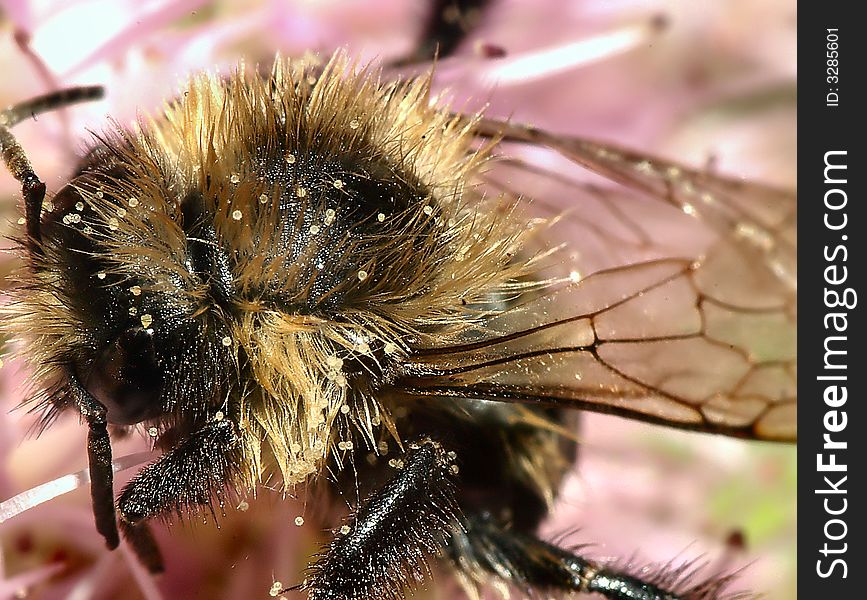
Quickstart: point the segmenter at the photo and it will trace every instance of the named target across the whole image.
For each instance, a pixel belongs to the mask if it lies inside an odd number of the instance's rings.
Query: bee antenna
[[[100,86],[82,86],[61,90],[37,97],[0,111],[0,154],[9,171],[22,185],[22,190],[25,200],[26,231],[31,252],[37,251],[38,245],[41,238],[40,227],[41,211],[45,193],[45,185],[37,176],[24,150],[11,132],[12,127],[29,117],[34,117],[38,114],[76,103],[98,99],[104,95],[104,89]]]
[[[27,118],[74,104],[97,100],[104,97],[105,91],[103,86],[96,85],[92,86],[77,86],[59,90],[33,98],[7,108],[0,113],[0,125],[11,128]]]

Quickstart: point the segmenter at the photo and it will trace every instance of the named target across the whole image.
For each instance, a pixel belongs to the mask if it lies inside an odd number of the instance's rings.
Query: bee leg
[[[124,538],[129,543],[140,562],[144,565],[149,572],[156,574],[164,572],[164,565],[161,552],[149,526],[145,523],[137,525],[131,525],[121,519],[120,528]]]
[[[113,486],[112,453],[107,427],[106,408],[85,389],[72,369],[67,369],[67,379],[73,402],[89,426],[87,444],[91,494],[93,510],[97,531],[103,536],[109,549],[115,549],[119,544],[119,537],[115,512]]]
[[[520,587],[530,596],[534,590],[595,593],[611,600],[643,599],[648,600],[677,600],[695,597],[715,598],[729,582],[729,578],[722,577],[693,584],[686,581],[695,565],[688,563],[683,568],[652,573],[644,577],[598,564],[578,554],[545,542],[531,535],[505,528],[488,515],[475,515],[464,520],[462,529],[454,533],[448,548],[448,554],[458,570],[464,572],[470,580],[485,581],[492,575],[508,584]],[[676,591],[673,587],[688,588]]]
[[[427,559],[444,548],[450,529],[457,527],[458,511],[454,497],[454,470],[451,455],[437,442],[425,438],[412,444],[401,462],[393,463],[397,471],[382,487],[361,503],[352,518],[341,528],[328,547],[324,549],[319,560],[311,566],[309,578],[302,587],[308,591],[308,600],[368,600],[401,598],[406,587],[424,580],[429,574]]]
[[[241,460],[238,438],[235,427],[229,419],[223,418],[209,423],[180,441],[177,445],[141,470],[125,487],[118,498],[117,503],[123,533],[144,565],[155,571],[161,570],[162,563],[157,546],[145,523],[152,518],[172,514],[180,515],[187,509],[207,508],[216,519],[215,499],[222,511],[226,484],[236,478]]]

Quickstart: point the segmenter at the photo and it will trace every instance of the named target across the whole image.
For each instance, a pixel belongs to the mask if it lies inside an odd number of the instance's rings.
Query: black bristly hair
[[[459,511],[455,498],[455,481],[458,470],[454,453],[448,451],[437,441],[424,439],[411,443],[405,456],[390,463],[396,471],[392,478],[363,502],[352,516],[335,534],[334,538],[312,566],[304,589],[308,590],[310,600],[363,600],[373,597],[394,600],[403,599],[405,590],[413,588],[430,576],[429,560],[438,555],[446,543],[453,527],[459,522]]]

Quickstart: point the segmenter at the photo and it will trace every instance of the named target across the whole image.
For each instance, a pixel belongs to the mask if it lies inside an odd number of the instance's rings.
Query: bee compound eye
[[[163,377],[156,358],[156,353],[152,331],[141,327],[135,327],[126,330],[113,342],[107,346],[94,364],[86,380],[86,386],[89,392],[106,407],[109,422],[117,424],[135,424],[158,415],[161,409],[160,398]]]

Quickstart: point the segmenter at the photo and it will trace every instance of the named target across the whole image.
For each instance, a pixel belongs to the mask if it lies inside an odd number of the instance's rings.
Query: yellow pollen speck
[[[108,222],[109,226],[110,231],[115,231],[118,229],[119,225],[117,218],[111,217]]]
[[[232,345],[232,341],[231,337],[227,336],[225,336],[222,340],[222,345],[228,347]]]
[[[117,208],[117,209],[116,213],[119,218],[124,218],[126,215],[126,209],[122,208]]]
[[[350,527],[347,525],[342,525],[340,529],[340,533],[344,535],[348,534],[350,531]]]
[[[390,342],[387,342],[384,346],[383,350],[384,350],[385,354],[393,354],[397,351],[397,347],[394,343]]]
[[[269,591],[269,595],[272,597],[277,597],[283,591],[283,586],[281,582],[275,581],[272,585]]]
[[[240,182],[240,178],[237,174],[233,174],[230,178],[230,182],[233,184],[237,184]]]
[[[152,315],[146,313],[146,314],[141,315],[140,320],[142,325],[145,329],[149,328],[152,323],[153,323],[153,319]]]
[[[241,220],[243,215],[242,211],[238,210],[234,210],[232,214],[232,218],[237,221]]]
[[[24,225],[26,223],[26,219],[24,217],[20,217],[17,222],[19,226],[20,225]]]
[[[79,211],[83,211],[85,206],[83,202],[80,201],[75,204],[75,209]]]
[[[454,464],[450,466],[450,469],[453,474],[458,474],[459,472],[459,466]]]
[[[100,273],[97,273],[97,278],[101,280],[104,280],[106,277],[106,273],[102,272],[98,272]]]
[[[360,126],[360,121],[357,119],[352,119],[349,124],[349,127],[354,130],[359,128]]]
[[[345,376],[339,373],[335,379],[335,383],[340,387],[345,387],[347,384],[347,380]]]
[[[333,182],[333,186],[337,189],[343,189],[344,183],[341,179],[335,179]]]
[[[261,204],[265,204],[267,203],[269,199],[268,195],[267,195],[263,193],[259,197],[259,201]]]
[[[140,295],[142,291],[140,286],[136,285],[135,285],[131,287],[130,286],[130,291],[134,296],[138,296]]]
[[[130,197],[128,201],[128,205],[132,208],[139,206],[139,200],[134,197]]]
[[[318,234],[320,230],[319,226],[315,225],[311,225],[309,229],[309,234],[314,235]]]
[[[129,308],[128,312],[130,316],[134,316],[136,315],[138,311],[136,307],[133,307]]]
[[[389,450],[389,446],[387,441],[383,440],[377,444],[377,448],[380,453],[383,454],[387,454]]]
[[[362,281],[366,280],[368,278],[368,274],[365,270],[360,270],[357,275],[359,280]]]
[[[294,519],[294,521],[295,525],[300,527],[301,526],[304,524],[304,518],[301,516],[299,516]]]
[[[642,160],[635,165],[636,170],[643,173],[653,173],[653,167],[650,162],[646,160]]]
[[[307,189],[303,187],[300,186],[296,188],[295,192],[297,197],[302,198],[307,196]]]
[[[288,153],[285,156],[285,162],[288,164],[293,164],[296,162],[296,158],[294,154]]]
[[[243,500],[237,505],[237,510],[244,512],[248,511],[250,506],[248,502]]]
[[[335,370],[339,370],[343,365],[343,360],[339,357],[333,355],[326,357],[326,363],[331,369]]]
[[[148,428],[147,432],[150,437],[157,437],[158,435],[158,430],[157,428],[152,426],[153,427]]]
[[[581,280],[581,276],[580,272],[576,271],[571,271],[569,277],[572,282],[576,283],[580,281]]]
[[[340,412],[345,415],[349,413],[350,411],[350,407],[347,405],[343,405],[342,407],[341,405]]]
[[[379,213],[377,216],[378,221],[380,222],[384,222],[386,215],[383,213]]]
[[[102,190],[98,190],[95,194],[96,197],[101,199],[102,198],[104,197],[104,194]]]
[[[433,207],[429,205],[428,205],[423,208],[423,210],[424,214],[429,216],[432,215],[433,211]]]
[[[223,412],[221,411],[217,411],[214,416],[215,421],[221,421],[223,420],[225,416]]]

